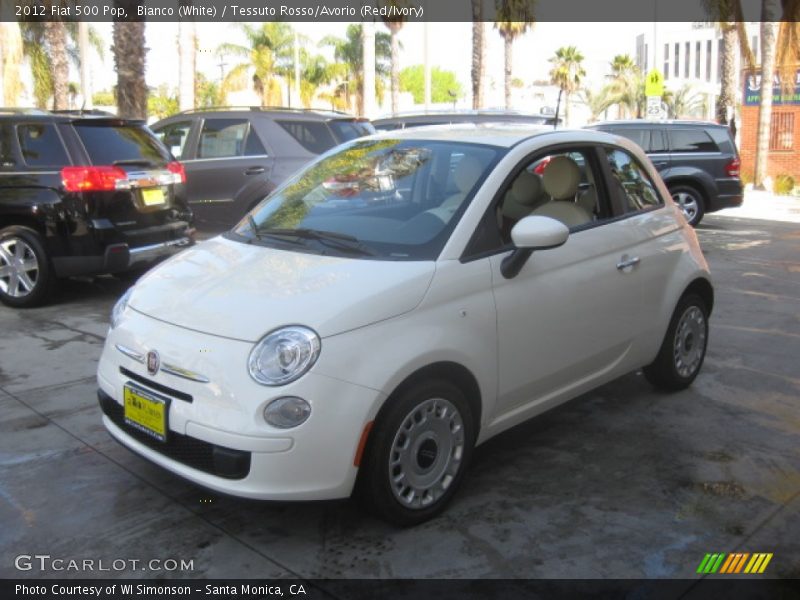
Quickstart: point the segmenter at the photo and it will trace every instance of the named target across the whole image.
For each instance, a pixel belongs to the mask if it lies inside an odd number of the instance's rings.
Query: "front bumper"
[[[112,437],[141,456],[198,485],[229,495],[266,500],[313,500],[349,497],[358,471],[353,462],[364,426],[373,418],[384,397],[380,392],[311,371],[290,385],[274,388],[258,385],[248,376],[246,364],[253,344],[209,335],[167,324],[129,310],[120,325],[108,334],[98,371],[99,396],[104,415],[103,422]],[[124,385],[132,384],[171,399],[168,414],[168,443],[154,441],[124,423],[121,417]],[[263,419],[264,406],[280,396],[300,396],[313,406],[308,421],[287,431],[274,428]],[[207,378],[209,382],[193,381],[162,371],[150,376],[144,365],[116,347],[145,353],[156,348],[165,363],[179,365]]]

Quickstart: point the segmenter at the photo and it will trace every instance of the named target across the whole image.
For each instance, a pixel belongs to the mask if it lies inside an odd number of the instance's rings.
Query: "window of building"
[[[684,51],[685,49],[684,64],[684,78],[688,79],[690,76],[690,53],[691,43],[686,41]]]
[[[707,82],[711,81],[712,56],[712,41],[707,39],[706,50],[706,76],[705,78]]]
[[[674,76],[679,78],[680,74],[680,43],[675,43],[674,48]]]
[[[758,43],[759,37],[756,35],[752,36],[751,47],[754,57],[754,61],[757,65],[759,62],[758,53],[759,55],[759,47]]]
[[[701,79],[701,57],[702,43],[699,41],[697,41],[695,47],[695,78],[699,80]]]
[[[664,66],[663,70],[665,79],[668,79],[670,74],[669,65],[669,44],[664,44]]]
[[[724,51],[723,46],[723,40],[718,38],[717,45],[717,83],[721,82],[722,70],[722,59]]]
[[[791,151],[794,147],[794,113],[782,112],[773,112],[771,120],[770,129],[769,150],[782,151]]]

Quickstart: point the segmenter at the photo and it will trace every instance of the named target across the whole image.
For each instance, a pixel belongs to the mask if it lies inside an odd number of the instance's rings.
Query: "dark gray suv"
[[[715,123],[691,121],[658,121],[631,120],[597,123],[587,127],[626,137],[642,147],[658,170],[674,199],[683,209],[688,221],[695,227],[707,213],[741,205],[743,200],[743,188],[739,173],[740,159],[729,128]]]
[[[238,222],[245,213],[300,167],[318,155],[341,143],[376,132],[368,120],[353,117],[344,113],[314,110],[257,107],[227,107],[187,111],[153,123],[151,128],[186,168],[188,201],[194,213],[196,228],[207,231],[220,231],[228,229]]]

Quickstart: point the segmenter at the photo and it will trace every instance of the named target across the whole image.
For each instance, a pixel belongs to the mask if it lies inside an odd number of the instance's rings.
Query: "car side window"
[[[0,168],[7,168],[14,167],[16,164],[12,142],[11,133],[11,127],[4,124],[0,124]]]
[[[710,136],[704,131],[700,129],[676,129],[669,132],[672,152],[680,153],[689,152],[718,152],[718,148]]]
[[[304,148],[308,151],[315,154],[319,154],[323,153],[337,145],[329,128],[324,122],[314,121],[288,120],[275,121],[300,144]]]
[[[235,119],[215,118],[205,120],[201,131],[197,154],[197,158],[225,158],[265,154],[263,146],[251,129],[249,121],[245,119]]]
[[[614,134],[624,137],[639,145],[642,149],[648,149],[650,142],[650,132],[648,129],[640,128],[621,128],[613,131]]]
[[[156,135],[177,159],[185,159],[184,152],[191,128],[191,121],[183,121],[172,123],[154,131]]]
[[[655,129],[650,132],[649,146],[642,146],[650,153],[662,153],[668,151],[664,138],[663,130]]]
[[[17,125],[17,135],[23,159],[28,166],[35,167],[61,167],[69,164],[69,159],[54,125],[42,123],[30,123]]]
[[[614,205],[614,216],[620,216],[645,210],[651,208],[661,206],[663,203],[652,181],[644,169],[633,156],[623,150],[615,148],[606,148],[605,153],[610,170],[609,188],[616,201]]]

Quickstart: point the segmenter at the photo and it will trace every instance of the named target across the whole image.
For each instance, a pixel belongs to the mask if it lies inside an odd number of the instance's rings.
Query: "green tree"
[[[343,94],[349,107],[351,103],[351,97],[355,96],[358,114],[363,114],[363,28],[361,24],[351,24],[347,27],[345,39],[334,36],[326,36],[319,45],[333,47],[335,60],[343,66],[339,69],[334,70],[335,77],[339,82],[337,86],[337,95]],[[380,102],[382,98],[386,78],[390,72],[391,50],[391,36],[384,32],[375,32],[375,49],[376,95]]]
[[[674,119],[686,117],[695,117],[702,116],[706,109],[705,100],[702,94],[696,92],[693,88],[691,84],[685,84],[678,90],[674,92],[670,90],[665,91],[663,100],[666,105],[669,118]]]
[[[104,90],[93,93],[92,100],[94,106],[110,107],[115,105],[115,95],[113,91]]]
[[[511,108],[511,96],[513,61],[513,42],[517,37],[522,35],[533,25],[535,0],[496,0],[496,19],[495,26],[504,41],[504,98],[506,110]]]
[[[585,89],[580,92],[580,97],[589,109],[591,114],[589,121],[592,122],[598,120],[603,113],[611,106],[615,103],[616,95],[611,83],[602,87],[599,91],[595,92],[589,89]]]
[[[610,68],[609,98],[612,105],[618,105],[620,114],[623,118],[629,116],[641,116],[646,99],[644,89],[644,77],[629,54],[615,56],[609,64]]]
[[[264,105],[282,105],[282,96],[280,84],[276,77],[281,76],[290,78],[293,67],[293,29],[289,24],[282,22],[267,22],[257,25],[246,23],[239,24],[248,45],[225,43],[218,46],[216,51],[218,55],[231,55],[241,58],[242,62],[235,65],[223,80],[222,89],[225,94],[230,91],[244,89],[247,85],[248,71],[253,70],[252,82],[253,88],[260,96]]]
[[[391,17],[382,17],[386,26],[390,32],[391,56],[391,112],[395,114],[398,110],[398,101],[400,90],[400,63],[399,58],[401,45],[397,36],[404,25],[405,17],[401,16]],[[384,0],[380,3],[389,6],[395,6],[399,8],[410,6],[408,0]]]
[[[170,116],[179,112],[179,103],[178,94],[176,90],[169,89],[167,85],[163,84],[157,88],[150,90],[147,101],[148,107],[148,114],[160,119]]]
[[[195,89],[194,94],[196,108],[209,108],[223,105],[225,101],[219,84],[213,80],[207,79],[202,73],[198,72],[195,75]]]
[[[551,83],[558,86],[563,91],[564,97],[564,117],[565,125],[569,126],[570,98],[571,94],[579,90],[583,79],[586,73],[582,66],[584,58],[575,46],[560,47],[553,57],[549,59],[553,66],[550,72],[550,77]]]
[[[452,102],[454,98],[462,97],[464,93],[463,89],[454,72],[440,69],[434,66],[431,70],[431,101],[437,103]],[[400,87],[402,91],[412,93],[415,103],[420,104],[424,101],[424,65],[415,65],[404,69],[400,72]]]

